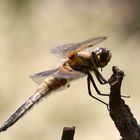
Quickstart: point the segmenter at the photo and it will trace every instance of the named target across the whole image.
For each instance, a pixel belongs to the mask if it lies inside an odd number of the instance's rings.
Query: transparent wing
[[[74,70],[69,67],[63,67],[65,66],[61,67],[57,70],[59,71],[57,71],[51,75],[57,78],[71,79],[74,79],[83,77],[86,75],[84,73],[80,72]]]
[[[101,42],[106,39],[108,38],[106,37],[98,37],[94,38],[84,41],[80,43],[80,47],[76,50],[78,52],[93,46]]]
[[[33,81],[39,85],[49,76],[52,76],[57,78],[68,79],[74,79],[79,78],[85,76],[85,74],[74,70],[69,67],[59,67],[59,68],[47,71],[45,71],[35,74],[31,75],[30,77]]]
[[[59,46],[53,49],[51,49],[51,53],[58,57],[59,58],[67,58],[69,52],[73,51],[74,50],[75,50],[80,47],[80,44],[76,43],[72,43],[70,44],[65,44],[61,46]]]
[[[70,79],[74,79],[79,78],[85,76],[85,74],[74,70],[69,67],[59,67],[59,68],[47,71],[45,71],[35,74],[29,76],[33,81],[39,85],[49,76],[52,76],[57,78]]]
[[[33,81],[39,85],[49,76],[56,72],[58,69],[53,69],[51,70],[45,71],[35,74],[29,76]]]
[[[60,58],[67,58],[69,53],[69,52],[74,51],[78,52],[93,46],[94,45],[95,45],[101,42],[107,38],[105,37],[95,37],[97,38],[93,38],[79,43],[75,43],[67,44],[60,46],[57,47],[51,50],[51,52],[55,55]]]

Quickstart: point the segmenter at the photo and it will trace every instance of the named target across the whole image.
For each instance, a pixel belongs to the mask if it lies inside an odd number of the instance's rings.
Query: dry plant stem
[[[113,66],[113,74],[109,80],[109,82],[111,89],[110,97],[109,101],[110,115],[114,122],[119,132],[122,137],[122,140],[140,140],[140,127],[137,122],[132,113],[128,105],[127,106],[122,98],[121,100],[121,92],[120,90],[122,81],[124,76],[124,72],[118,69],[117,67]]]
[[[64,127],[63,130],[62,136],[61,140],[74,140],[75,127]]]

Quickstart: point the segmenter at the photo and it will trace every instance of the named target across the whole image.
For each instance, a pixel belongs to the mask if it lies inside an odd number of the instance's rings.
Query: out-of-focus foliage
[[[123,82],[122,90],[122,94],[127,95],[131,94],[131,98],[126,100],[134,112],[137,117],[140,113],[139,106],[139,93],[140,49],[139,45],[140,31],[140,1],[136,0],[110,0],[106,1],[102,0],[42,0],[0,0],[0,71],[1,75],[0,82],[0,121],[1,123],[22,103],[30,96],[31,96],[37,87],[28,77],[28,75],[38,72],[56,67],[58,64],[58,59],[50,53],[50,49],[59,45],[66,43],[78,42],[95,36],[106,35],[109,39],[100,44],[109,48],[112,52],[112,60],[102,72],[105,77],[109,78],[112,73],[111,70],[112,65],[116,65],[125,71],[126,75]],[[48,139],[60,139],[63,126],[76,126],[76,139],[84,140],[86,139],[91,140],[96,139],[101,140],[105,139],[110,140],[119,140],[119,135],[111,119],[105,106],[90,98],[87,93],[86,79],[80,79],[71,84],[69,89],[59,92],[45,99],[27,114],[11,128],[0,135],[0,140],[13,140],[32,139],[36,140],[40,139],[44,140]],[[109,87],[102,86],[98,85],[102,92],[107,93],[109,92]],[[109,98],[105,97],[99,97],[107,102]],[[96,94],[93,88],[93,93]]]

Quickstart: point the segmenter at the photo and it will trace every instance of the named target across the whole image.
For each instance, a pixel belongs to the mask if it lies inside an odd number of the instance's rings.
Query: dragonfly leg
[[[97,69],[95,70],[93,71],[95,71],[95,75],[100,84],[107,84],[108,82],[101,74]]]
[[[110,96],[110,94],[102,94],[98,89],[92,76],[90,72],[88,72],[88,76],[90,79],[90,80],[92,83],[97,93],[98,94],[104,96]],[[128,95],[124,96],[126,95],[121,95],[121,97],[126,98],[130,98],[130,95],[126,96]],[[97,77],[96,75],[97,79],[99,78]],[[106,84],[105,82],[104,84]],[[98,81],[99,81],[99,80],[98,79]]]
[[[93,98],[102,103],[106,105],[108,109],[108,104],[105,102],[92,95],[90,84],[90,80],[91,82],[90,77],[89,75],[87,78],[88,91],[89,95]],[[98,89],[97,92],[99,94],[98,92],[100,91]],[[94,89],[97,89],[97,87],[95,85],[96,88]]]
[[[93,78],[90,72],[88,72],[88,78],[90,82],[91,82],[95,89],[97,93],[98,94],[104,96],[110,96],[110,94],[102,94],[97,87]]]

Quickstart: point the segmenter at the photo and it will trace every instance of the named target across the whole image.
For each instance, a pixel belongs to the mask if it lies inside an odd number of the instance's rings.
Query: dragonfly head
[[[111,53],[109,49],[105,48],[96,48],[94,52],[93,51],[94,55],[92,54],[93,57],[95,57],[96,54],[96,57],[96,61],[95,62],[96,66],[102,68],[106,66],[110,60],[111,58]],[[95,59],[95,58],[92,58],[94,59]]]

